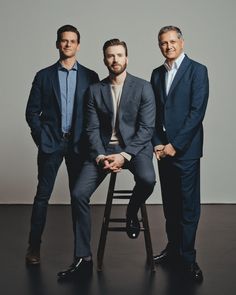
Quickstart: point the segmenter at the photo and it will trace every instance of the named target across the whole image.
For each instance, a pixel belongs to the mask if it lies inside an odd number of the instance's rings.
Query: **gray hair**
[[[176,32],[179,39],[183,39],[183,35],[181,31],[178,27],[170,25],[169,26],[165,26],[161,28],[158,34],[158,40],[160,43],[160,36],[165,33],[169,31],[174,31]]]

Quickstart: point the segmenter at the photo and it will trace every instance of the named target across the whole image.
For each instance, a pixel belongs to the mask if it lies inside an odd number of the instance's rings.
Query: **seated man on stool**
[[[89,200],[93,193],[109,172],[118,172],[124,167],[128,169],[133,173],[135,182],[132,196],[128,205],[126,214],[127,218],[126,229],[127,233],[130,238],[137,238],[140,231],[140,227],[137,215],[139,208],[147,199],[151,194],[155,185],[155,174],[152,160],[153,154],[151,141],[155,124],[155,102],[153,90],[149,82],[131,75],[126,72],[127,63],[128,63],[126,43],[117,39],[113,39],[106,42],[103,47],[104,62],[109,71],[109,76],[99,83],[93,85],[89,88],[87,110],[87,114],[86,132],[88,136],[90,159],[85,162],[72,194],[72,205],[77,216],[75,236],[75,243],[74,260],[71,266],[66,270],[58,273],[59,279],[67,279],[87,269],[92,268],[92,256],[90,248],[90,237],[91,229]]]

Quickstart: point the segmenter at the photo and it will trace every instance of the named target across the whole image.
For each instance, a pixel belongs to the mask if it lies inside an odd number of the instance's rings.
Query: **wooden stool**
[[[117,173],[111,173],[106,202],[103,221],[101,231],[100,237],[97,254],[97,270],[101,272],[102,268],[103,260],[106,242],[107,234],[108,231],[116,231],[114,232],[126,231],[126,226],[121,227],[113,226],[109,226],[109,223],[126,223],[126,218],[110,218],[113,199],[130,199],[132,194],[132,190],[115,190],[115,185]],[[140,221],[142,226],[140,230],[144,233],[145,242],[147,258],[147,262],[153,272],[155,271],[155,266],[153,258],[153,254],[152,245],[149,226],[147,212],[145,203],[140,207],[141,213],[141,219]]]

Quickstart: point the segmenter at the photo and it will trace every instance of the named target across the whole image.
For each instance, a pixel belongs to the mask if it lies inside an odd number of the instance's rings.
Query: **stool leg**
[[[141,208],[141,213],[143,226],[144,228],[144,234],[147,257],[147,262],[150,266],[151,267],[151,271],[155,272],[155,266],[153,258],[153,252],[151,239],[150,230],[149,226],[147,213],[146,206],[145,204],[142,204],[140,210]]]
[[[115,185],[116,177],[117,174],[115,173],[111,173],[109,185],[108,190],[106,203],[105,207],[103,220],[100,237],[97,254],[97,270],[100,271],[102,270],[102,266],[105,248],[106,241],[108,228],[109,224],[110,214],[111,216],[111,211],[113,196],[114,189]]]

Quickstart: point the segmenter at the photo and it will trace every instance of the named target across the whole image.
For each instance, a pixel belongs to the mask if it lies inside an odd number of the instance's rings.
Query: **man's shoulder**
[[[42,69],[37,72],[37,74],[41,75],[49,73],[58,69],[58,62],[55,63]],[[86,74],[91,75],[96,75],[97,77],[97,73],[93,70],[86,67],[77,62],[78,70],[81,71]]]
[[[140,85],[150,84],[150,82],[144,79],[133,75],[129,73],[128,72],[125,81],[125,83],[136,83]],[[107,77],[102,80],[90,86],[90,88],[95,89],[105,86],[110,83],[109,77]]]
[[[36,73],[39,75],[43,75],[49,73],[53,71],[57,68],[57,63],[55,63],[51,65],[41,69]]]
[[[135,76],[129,73],[127,73],[126,81],[128,81],[141,85],[146,85],[150,84],[150,82],[140,77]]]
[[[191,66],[195,68],[206,68],[206,65],[203,64],[197,61],[190,58],[186,55],[184,61],[183,59],[183,63],[185,61],[189,63],[190,63]]]
[[[97,73],[93,70],[77,62],[78,68],[79,70],[84,72],[85,73],[92,75],[97,75]]]
[[[152,74],[153,75],[154,74],[158,74],[159,76],[160,72],[163,72],[161,71],[165,70],[165,68],[163,64],[159,66],[158,67],[153,69]]]
[[[89,86],[90,91],[95,92],[97,91],[102,87],[108,83],[106,80],[108,79],[104,79],[100,81],[98,81],[94,83]]]

